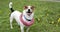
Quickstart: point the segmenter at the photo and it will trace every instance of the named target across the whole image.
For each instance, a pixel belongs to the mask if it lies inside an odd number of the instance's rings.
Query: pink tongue
[[[26,14],[29,16],[32,14],[30,13]]]

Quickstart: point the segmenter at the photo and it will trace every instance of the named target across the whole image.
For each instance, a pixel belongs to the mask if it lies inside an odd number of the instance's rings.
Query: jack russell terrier
[[[34,11],[34,6],[24,6],[24,8],[23,13],[22,13],[18,11],[13,9],[12,6],[12,2],[10,2],[9,5],[9,7],[12,13],[11,12],[10,19],[10,23],[11,29],[13,29],[12,22],[14,18],[20,27],[21,28],[21,32],[24,32],[24,27],[28,27],[27,28],[26,32],[28,32],[29,28],[34,22],[34,17],[33,19],[34,13],[33,9]]]

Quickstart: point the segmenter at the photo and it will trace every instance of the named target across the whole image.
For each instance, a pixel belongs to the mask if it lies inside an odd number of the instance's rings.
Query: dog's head
[[[24,6],[24,11],[29,17],[34,11],[34,6]]]

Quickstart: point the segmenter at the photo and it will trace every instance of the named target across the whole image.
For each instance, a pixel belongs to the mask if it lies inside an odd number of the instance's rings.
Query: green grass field
[[[29,31],[30,32],[60,32],[60,2],[52,2],[40,1],[36,1],[30,0],[32,1],[24,0],[12,0],[14,9],[17,10],[21,11],[22,12],[23,11],[23,7],[27,5],[30,5],[35,6],[35,10],[33,11],[35,11],[35,15],[34,16],[35,22],[31,27]],[[20,32],[20,28],[18,26],[15,20],[13,22],[13,28],[15,28],[11,30],[10,28],[10,24],[9,21],[10,23],[9,18],[10,11],[8,5],[10,1],[8,0],[0,0],[0,32]],[[25,28],[25,30],[26,30],[26,29]]]

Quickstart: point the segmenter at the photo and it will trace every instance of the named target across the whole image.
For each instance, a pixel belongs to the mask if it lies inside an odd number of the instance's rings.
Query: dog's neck
[[[29,17],[23,10],[23,18],[25,21],[32,20],[34,15],[34,13],[32,13]]]

